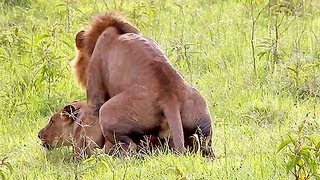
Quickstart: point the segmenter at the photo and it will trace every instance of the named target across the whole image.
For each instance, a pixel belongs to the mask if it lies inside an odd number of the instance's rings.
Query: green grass
[[[320,3],[306,1],[303,12],[299,11],[296,15],[280,14],[278,20],[284,19],[279,27],[280,36],[278,45],[279,59],[273,64],[276,16],[267,8],[257,21],[255,39],[257,66],[256,75],[253,66],[252,52],[250,42],[251,25],[250,4],[236,0],[214,1],[205,0],[135,1],[110,1],[94,0],[73,1],[17,0],[10,3],[0,0],[0,158],[9,157],[5,160],[13,166],[12,173],[7,167],[0,164],[0,170],[8,179],[198,179],[292,179],[293,175],[287,174],[285,165],[286,157],[282,152],[276,153],[278,146],[286,135],[296,129],[301,122],[306,121],[305,135],[320,134],[320,106],[319,102],[320,92],[320,19]],[[46,123],[51,114],[67,103],[76,100],[85,100],[85,91],[81,90],[74,80],[70,64],[76,53],[74,39],[77,32],[87,27],[91,16],[108,10],[119,10],[135,23],[144,35],[155,39],[165,51],[175,68],[206,97],[213,119],[213,130],[214,148],[219,157],[216,161],[210,161],[196,155],[180,156],[162,153],[142,158],[134,157],[126,159],[98,155],[90,161],[75,163],[70,162],[71,148],[63,148],[48,152],[42,148],[36,134]],[[254,6],[254,17],[266,5],[267,1],[259,1]]]

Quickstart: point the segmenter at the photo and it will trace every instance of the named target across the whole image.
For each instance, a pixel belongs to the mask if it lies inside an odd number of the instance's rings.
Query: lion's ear
[[[120,22],[117,24],[117,28],[120,29],[122,33],[132,33],[139,34],[140,32],[137,28],[126,22],[122,21],[123,22]]]
[[[78,117],[79,113],[79,109],[75,109],[77,108],[73,105],[68,105],[64,107],[62,113],[62,115],[68,116],[72,121],[75,121]]]
[[[84,38],[83,34],[84,36],[85,31],[81,30],[83,31],[78,32],[75,39],[77,49],[79,50],[84,46],[83,42]]]

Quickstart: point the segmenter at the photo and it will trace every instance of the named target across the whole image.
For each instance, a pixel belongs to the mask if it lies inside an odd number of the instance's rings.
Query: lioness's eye
[[[53,119],[51,117],[49,123],[50,124],[54,123],[53,122]]]

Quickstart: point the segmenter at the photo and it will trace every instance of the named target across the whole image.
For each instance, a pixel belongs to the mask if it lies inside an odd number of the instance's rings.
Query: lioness
[[[81,102],[73,102],[60,110],[51,117],[48,123],[44,128],[39,131],[38,136],[41,140],[44,147],[50,150],[57,147],[68,146],[73,146],[73,158],[77,159],[86,155],[90,155],[95,148],[105,148],[105,152],[108,154],[115,154],[114,148],[113,144],[105,140],[102,133],[101,127],[99,123],[98,117],[92,115],[93,112],[91,108],[89,108],[87,103]],[[162,130],[157,131],[155,135],[145,135],[142,137],[132,137],[139,146],[140,149],[144,148],[145,150],[149,151],[158,146],[162,146],[164,142],[168,135],[166,134],[165,125],[164,125]],[[157,138],[158,134],[161,138]]]
[[[136,148],[136,145],[132,139],[132,134],[141,135],[156,131],[166,120],[168,124],[173,142],[174,149],[181,152],[185,152],[185,146],[192,146],[193,143],[188,138],[194,134],[198,134],[203,140],[201,146],[202,152],[206,155],[213,155],[211,144],[211,118],[205,101],[202,95],[193,87],[187,83],[173,67],[169,62],[168,59],[161,49],[154,41],[139,34],[139,31],[118,15],[113,13],[105,13],[94,18],[90,29],[86,31],[80,31],[76,36],[76,46],[78,49],[78,55],[75,61],[75,69],[76,75],[80,83],[85,86],[87,94],[87,101],[94,110],[96,115],[99,115],[104,137],[109,141],[114,144],[119,141],[123,144],[123,149]]]
[[[98,148],[102,148],[105,144],[105,140],[97,117],[92,115],[92,110],[88,107],[86,103],[80,102],[73,102],[57,112],[51,117],[49,123],[38,133],[38,137],[42,140],[42,144],[45,148],[50,149],[58,147],[73,145],[73,157],[76,158],[80,157],[84,155],[90,155],[93,149]],[[106,145],[110,148],[110,144]]]

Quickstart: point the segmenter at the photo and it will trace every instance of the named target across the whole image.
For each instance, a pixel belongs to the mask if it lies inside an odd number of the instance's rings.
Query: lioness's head
[[[79,117],[81,112],[80,111],[85,105],[85,103],[81,102],[75,102],[66,106],[62,109],[60,110],[51,117],[48,123],[44,128],[39,131],[38,136],[40,140],[41,138],[42,145],[49,150],[53,148],[58,147],[70,145],[72,144],[72,134],[74,123]]]

